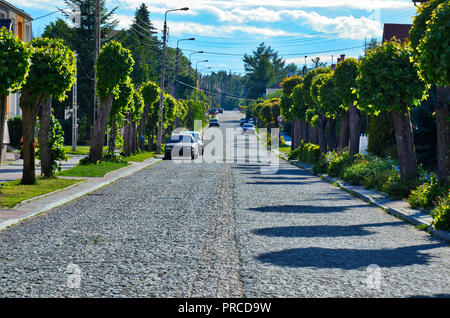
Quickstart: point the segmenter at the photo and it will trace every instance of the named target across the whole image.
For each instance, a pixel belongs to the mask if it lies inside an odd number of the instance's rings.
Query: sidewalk
[[[320,178],[335,185],[348,192],[359,197],[365,201],[373,204],[379,207],[388,213],[416,226],[424,227],[430,234],[445,240],[450,241],[450,232],[440,230],[436,230],[431,226],[432,216],[428,213],[415,209],[410,208],[407,202],[400,200],[390,200],[383,194],[367,189],[362,186],[349,185],[339,179],[330,177],[325,174],[317,174]],[[313,170],[311,165],[298,161],[294,161],[288,160],[286,154],[276,151],[272,151],[278,156],[294,165],[313,174]]]
[[[100,178],[93,178],[61,177],[59,178],[82,179],[83,181],[70,187],[47,194],[40,197],[30,199],[23,202],[19,205],[11,209],[5,210],[0,210],[0,231],[25,219],[50,210],[94,191],[119,179],[129,176],[149,166],[161,161],[161,157],[154,157],[141,162],[130,162],[132,165],[111,172]]]
[[[13,160],[12,156],[8,156],[5,164],[0,165],[0,183],[21,179],[22,178],[23,164],[23,159]],[[68,160],[60,162],[62,170],[69,169],[77,165],[80,160],[86,156],[80,155],[74,155],[70,156]],[[40,176],[41,172],[38,158],[36,160],[36,176]],[[9,155],[13,155],[11,154],[7,153]]]

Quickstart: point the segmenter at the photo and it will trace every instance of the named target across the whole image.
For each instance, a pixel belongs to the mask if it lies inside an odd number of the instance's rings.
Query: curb
[[[421,226],[425,227],[425,231],[431,235],[450,242],[450,231],[438,230],[434,229],[430,223],[423,219],[423,217],[430,217],[430,215],[422,212],[419,210],[411,209],[417,212],[417,217],[408,215],[404,213],[400,210],[387,206],[375,200],[371,197],[360,192],[354,189],[345,186],[343,182],[337,179],[335,179],[323,174],[316,175],[323,180],[340,188],[371,204],[373,204],[390,214],[407,222],[416,226]],[[283,159],[292,164],[304,170],[313,175],[314,175],[312,168],[300,162],[295,162],[288,160],[286,156],[279,152],[275,153]],[[384,199],[388,200],[387,198]]]
[[[117,175],[100,183],[96,183],[89,187],[83,190],[67,196],[61,199],[48,204],[46,204],[20,217],[6,220],[0,223],[0,232],[8,227],[9,227],[34,216],[61,206],[69,202],[79,198],[87,194],[97,190],[118,180],[129,176],[137,172],[162,161],[162,159],[153,157],[154,158],[149,158],[147,164],[145,161],[140,164],[134,166],[121,168],[123,169],[128,168]],[[85,178],[86,181],[78,183],[72,186],[46,194],[37,198],[33,198],[21,203],[19,208],[28,202],[33,201],[68,190],[73,190],[77,186],[84,184],[90,180]],[[17,209],[17,206],[13,209],[12,210]],[[122,170],[120,168],[116,171]],[[109,173],[115,172],[113,171]]]

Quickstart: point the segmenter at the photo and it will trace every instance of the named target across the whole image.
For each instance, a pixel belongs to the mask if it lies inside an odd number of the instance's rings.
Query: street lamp
[[[165,70],[165,58],[166,50],[167,20],[167,13],[175,11],[186,11],[190,9],[187,7],[183,7],[183,8],[167,10],[165,13],[164,25],[163,34],[163,52],[162,56],[161,77],[160,93],[159,114],[159,121],[157,141],[157,146],[156,153],[161,153],[162,133],[163,112],[164,92]]]
[[[205,52],[203,51],[196,51],[194,52],[193,52],[189,54],[189,65],[190,71],[189,71],[191,75],[192,68],[191,65],[191,56],[194,54],[200,54]]]
[[[197,65],[200,63],[208,62],[208,60],[204,60],[202,61],[198,61],[196,64],[195,79],[196,86],[195,95],[195,100],[197,100],[197,96],[198,82],[198,77],[197,79],[198,74],[197,69]]]
[[[186,38],[184,39],[180,39],[177,41],[176,56],[176,65],[175,84],[175,88],[176,86],[175,92],[175,96],[178,100],[178,89],[177,89],[179,86],[178,80],[179,68],[179,51],[180,51],[178,47],[179,47],[179,42],[182,41],[193,41],[196,39],[194,38]]]

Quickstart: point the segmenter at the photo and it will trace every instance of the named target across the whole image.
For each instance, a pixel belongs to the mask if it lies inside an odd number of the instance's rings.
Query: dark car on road
[[[220,127],[220,123],[218,119],[216,118],[211,118],[209,123],[209,127],[214,127],[212,126],[219,127]]]
[[[247,124],[247,122],[246,118],[241,118],[240,120],[240,124],[241,128],[246,122]]]
[[[223,108],[219,108],[218,111],[218,113],[223,113],[224,111],[224,109]]]

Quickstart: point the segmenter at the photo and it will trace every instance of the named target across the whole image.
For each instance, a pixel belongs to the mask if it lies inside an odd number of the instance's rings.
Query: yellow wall
[[[24,23],[23,16],[20,16],[18,13],[16,17],[17,20],[16,33],[22,41],[23,39],[24,41]]]

